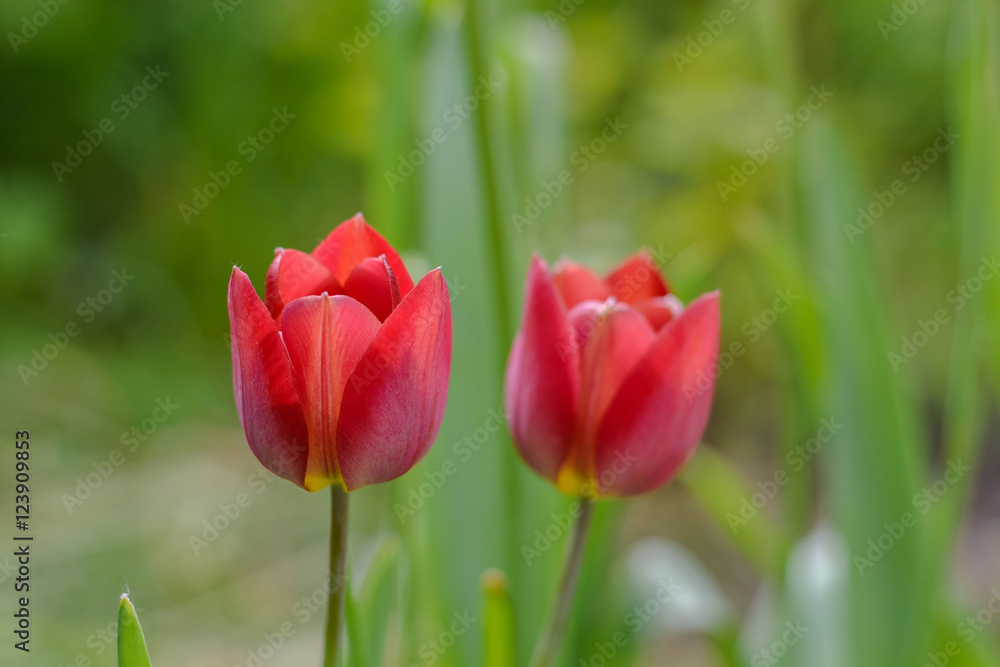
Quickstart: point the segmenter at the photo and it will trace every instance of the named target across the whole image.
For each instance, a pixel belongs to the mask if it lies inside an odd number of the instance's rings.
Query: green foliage
[[[139,623],[135,609],[127,595],[122,595],[120,603],[117,627],[117,637],[118,667],[150,667],[151,664],[143,633]]]

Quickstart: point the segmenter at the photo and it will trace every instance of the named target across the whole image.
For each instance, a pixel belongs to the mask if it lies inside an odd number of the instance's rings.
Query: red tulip
[[[686,307],[671,293],[650,255],[644,252],[634,255],[601,279],[587,268],[564,259],[550,271],[544,260],[534,257],[528,273],[522,323],[508,361],[505,384],[505,403],[513,439],[522,457],[536,471],[570,495],[627,496],[649,492],[668,482],[691,457],[706,427],[712,401],[720,324],[718,292],[703,295]]]
[[[228,292],[236,404],[251,450],[268,470],[312,492],[337,482],[349,490],[394,479],[409,470],[427,453],[439,429],[446,403],[451,355],[451,316],[448,290],[439,268],[429,272],[415,287],[396,250],[358,215],[338,226],[311,254],[279,248],[267,275],[263,303],[245,273],[234,266]]]

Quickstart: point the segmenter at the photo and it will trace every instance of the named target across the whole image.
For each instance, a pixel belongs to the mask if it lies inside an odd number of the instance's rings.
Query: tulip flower
[[[431,271],[415,285],[397,252],[359,214],[335,228],[311,253],[278,248],[265,280],[265,296],[262,302],[246,274],[234,266],[229,285],[228,302],[231,331],[234,387],[238,413],[251,450],[267,469],[309,491],[331,487],[330,571],[324,667],[334,667],[338,662],[344,605],[349,491],[397,478],[415,465],[427,452],[438,433],[446,403],[451,357],[451,319],[449,291],[439,268]]]
[[[525,462],[564,492],[581,498],[571,510],[576,519],[552,609],[540,635],[530,667],[549,667],[556,659],[577,584],[595,498],[634,495],[653,491],[673,478],[694,453],[706,426],[713,396],[720,323],[718,292],[702,295],[686,307],[672,292],[649,253],[639,252],[602,277],[569,259],[558,262],[551,270],[537,255],[531,262],[526,283],[522,322],[514,341],[506,369],[504,402],[513,441]]]
[[[394,479],[409,470],[427,453],[440,427],[447,397],[451,347],[451,317],[448,290],[440,269],[433,270],[415,285],[396,250],[358,215],[336,227],[312,253],[278,248],[266,278],[263,302],[245,273],[234,267],[229,285],[228,302],[231,330],[234,384],[238,413],[252,452],[268,470],[311,492],[335,483],[349,490]]]
[[[528,271],[522,323],[508,361],[505,384],[505,403],[513,439],[525,463],[568,494],[591,497],[636,495],[654,490],[673,478],[693,454],[706,427],[713,395],[720,322],[718,292],[702,295],[686,307],[670,290],[649,253],[638,252],[602,278],[583,266],[563,259],[550,270],[543,260],[535,256]]]

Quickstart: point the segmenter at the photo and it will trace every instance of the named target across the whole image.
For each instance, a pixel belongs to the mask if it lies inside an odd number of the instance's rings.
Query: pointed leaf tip
[[[121,596],[118,618],[117,635],[118,659],[118,667],[151,667],[151,663],[143,634],[136,613],[127,593]]]

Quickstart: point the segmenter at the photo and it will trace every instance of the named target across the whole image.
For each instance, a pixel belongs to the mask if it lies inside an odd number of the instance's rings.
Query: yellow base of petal
[[[598,497],[599,493],[596,482],[592,479],[581,475],[575,467],[570,464],[566,464],[559,471],[556,481],[556,485],[559,490],[568,495],[576,497],[583,497],[594,498]]]
[[[313,492],[319,491],[333,484],[339,484],[346,489],[346,486],[341,479],[324,475],[311,475],[307,474],[304,479],[303,486],[308,492]]]

